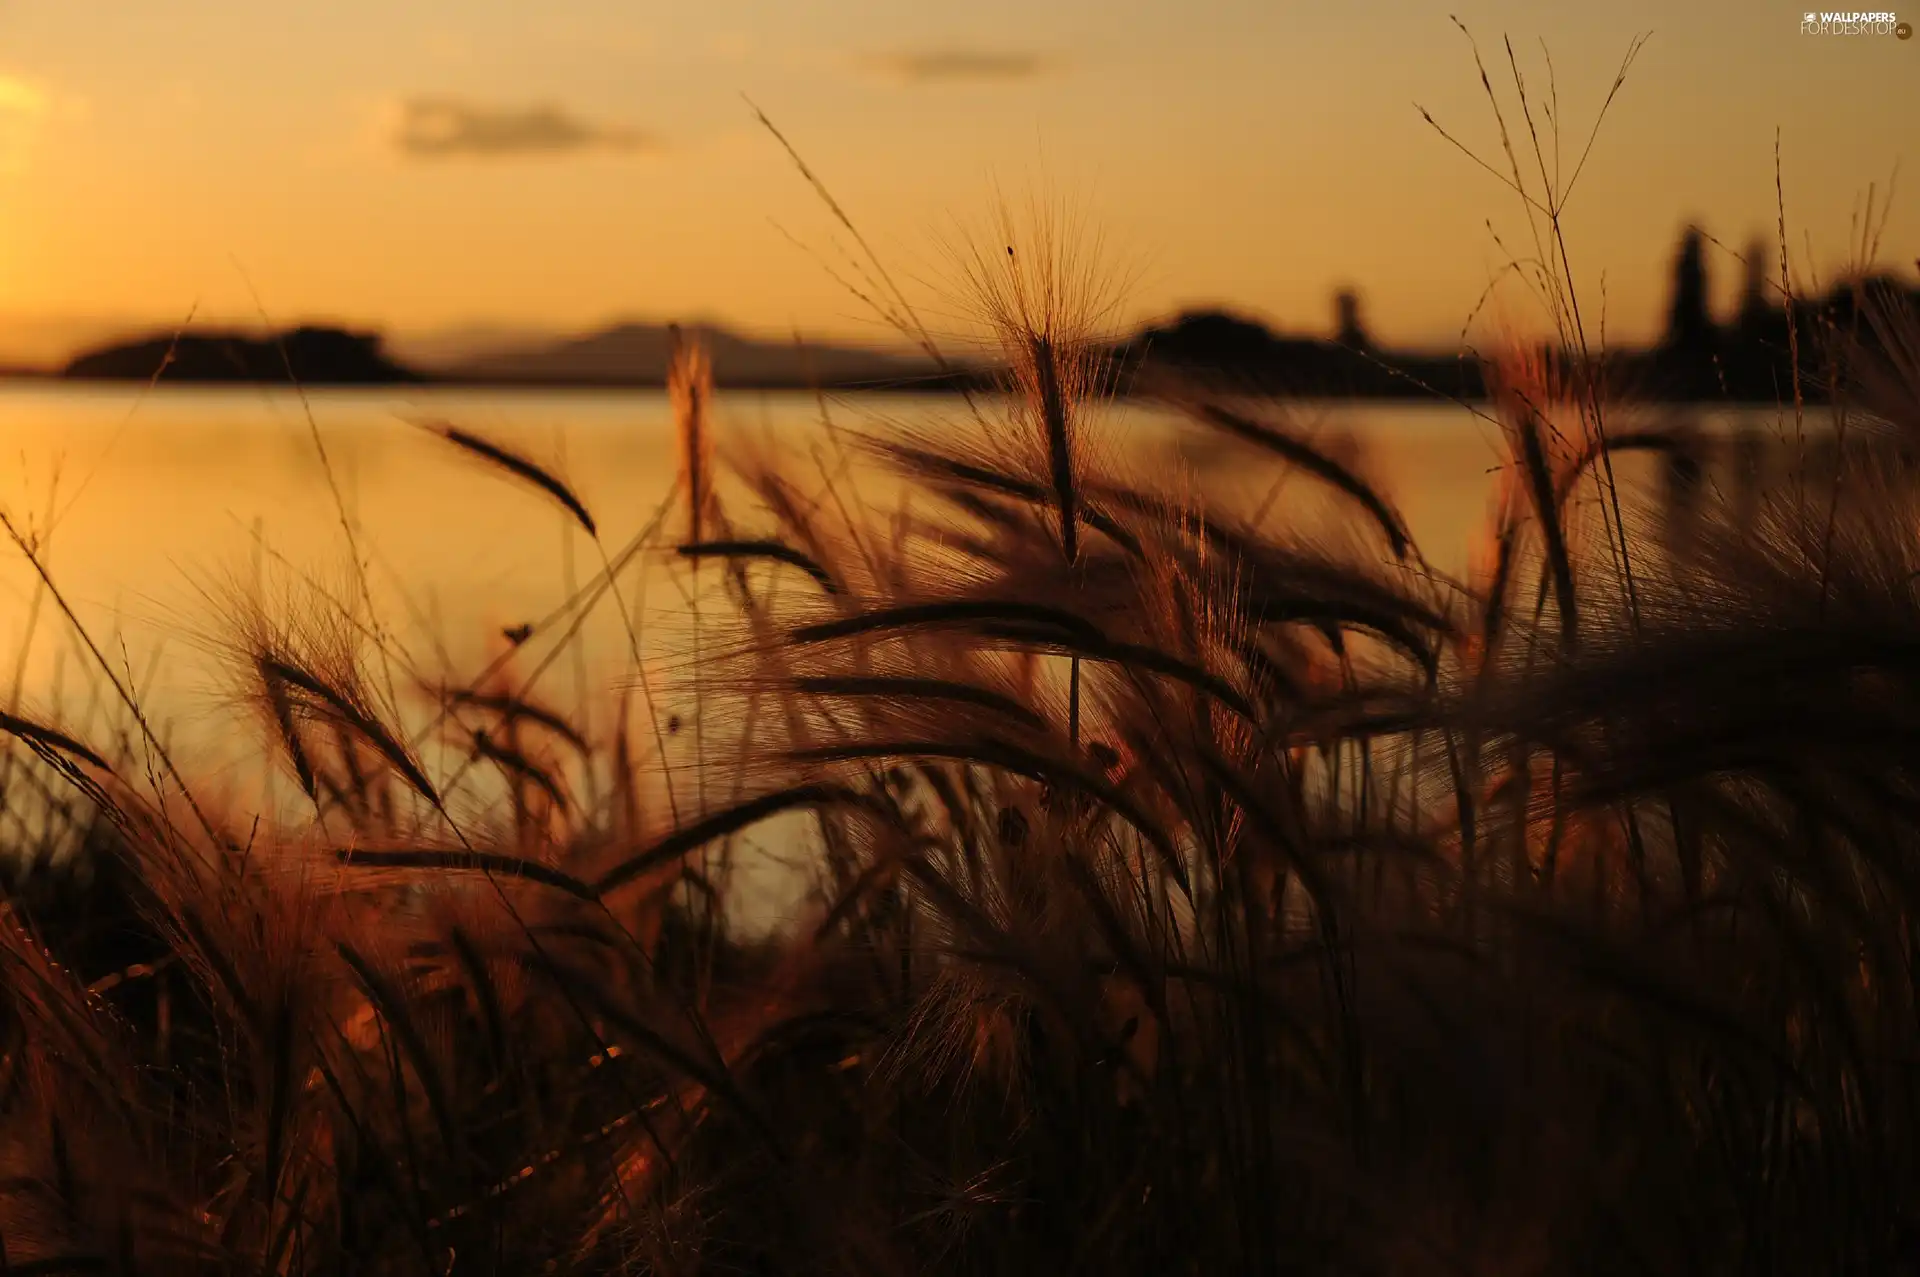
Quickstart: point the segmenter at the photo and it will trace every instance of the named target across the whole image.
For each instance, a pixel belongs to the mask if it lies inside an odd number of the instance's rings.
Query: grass
[[[1193,398],[1190,419],[1345,503],[1350,519],[1299,527],[1132,474],[1098,438],[1097,315],[1072,255],[988,250],[972,260],[1011,375],[1006,419],[975,443],[832,432],[833,447],[902,479],[913,506],[871,510],[844,479],[809,497],[798,475],[744,456],[721,504],[703,365],[680,350],[684,490],[575,602],[517,639],[560,652],[638,554],[675,564],[702,607],[691,724],[647,713],[650,753],[625,699],[597,732],[539,697],[512,662],[427,680],[352,608],[275,617],[233,605],[233,669],[311,816],[270,820],[223,809],[145,722],[113,747],[9,711],[6,803],[67,813],[22,833],[0,907],[0,1273],[1592,1273],[1892,1273],[1920,1267],[1920,783],[1911,751],[1920,734],[1920,486],[1906,456],[1920,433],[1920,316],[1879,315],[1885,360],[1829,334],[1836,363],[1860,384],[1818,502],[1793,483],[1734,502],[1699,480],[1703,442],[1683,431],[1609,429],[1583,342],[1570,366],[1501,354],[1494,412],[1511,450],[1482,573],[1452,582],[1431,569],[1387,494],[1265,406]],[[797,923],[756,927],[737,875],[747,838],[778,823],[810,850]],[[582,496],[538,462],[454,426],[445,440],[597,534]],[[1691,504],[1664,523],[1621,498],[1611,459],[1650,449],[1691,473]],[[384,687],[395,669],[415,679],[436,730],[464,746],[443,769]],[[699,804],[677,802],[668,759],[684,736],[696,741]],[[449,799],[476,768],[495,779],[496,809]],[[1544,262],[1565,264],[1556,199],[1542,200]],[[137,715],[132,683],[88,640],[103,676]]]

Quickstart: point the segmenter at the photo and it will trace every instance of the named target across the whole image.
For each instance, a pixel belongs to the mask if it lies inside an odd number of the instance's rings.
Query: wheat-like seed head
[[[713,386],[710,358],[705,346],[698,337],[689,337],[676,324],[672,329],[672,343],[666,385],[675,420],[687,514],[688,542],[700,543],[714,513],[713,479],[714,455],[711,422]]]

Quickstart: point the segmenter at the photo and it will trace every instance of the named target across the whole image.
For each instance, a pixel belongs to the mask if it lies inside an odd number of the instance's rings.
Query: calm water
[[[314,436],[327,453],[385,621],[428,668],[445,656],[467,671],[503,648],[500,630],[547,614],[600,567],[599,550],[543,499],[461,456],[408,421],[445,419],[520,449],[563,472],[598,519],[610,550],[646,525],[672,487],[676,466],[670,412],[659,393],[367,391],[292,393],[254,389],[156,392],[35,385],[0,387],[0,499],[17,528],[34,530],[49,569],[80,618],[175,731],[245,751],[231,733],[219,643],[223,612],[208,601],[249,582],[266,581],[270,595],[307,580],[346,598],[355,589],[340,519]],[[1431,561],[1460,572],[1486,520],[1499,444],[1496,429],[1459,408],[1368,404],[1290,409],[1308,429],[1356,442],[1368,470],[1393,494]],[[10,685],[17,666],[29,711],[54,715],[77,729],[103,723],[102,686],[65,621],[46,604],[31,621],[36,577],[18,550],[1,544],[0,684]],[[1190,465],[1200,488],[1258,502],[1272,494],[1274,518],[1309,518],[1310,485],[1295,476],[1270,494],[1278,472],[1268,461],[1200,439],[1164,413],[1130,407],[1112,410],[1096,427],[1110,451],[1159,475]],[[722,445],[759,442],[790,451],[805,488],[819,487],[813,449],[825,439],[818,402],[806,393],[722,395],[715,422]],[[837,426],[873,430],[908,423],[959,432],[968,429],[961,405],[925,396],[846,396],[829,401]],[[565,662],[545,676],[556,700],[591,696],[623,676],[626,641],[612,618],[587,628],[583,663]],[[666,573],[652,573],[636,606],[643,635],[685,612],[685,599]]]

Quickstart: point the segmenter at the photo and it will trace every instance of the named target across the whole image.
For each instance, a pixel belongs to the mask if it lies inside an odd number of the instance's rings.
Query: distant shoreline
[[[424,374],[408,379],[302,381],[274,379],[77,376],[44,369],[0,369],[0,386],[25,383],[76,388],[135,387],[158,393],[281,390],[315,393],[403,389],[579,395],[614,392],[664,393],[664,380],[568,380],[443,377]],[[970,394],[999,394],[1003,387],[984,377],[963,385],[953,380],[811,384],[782,381],[734,381],[715,387],[720,394],[751,393],[903,395],[932,398]],[[1460,405],[1483,406],[1491,401],[1485,393],[1448,396],[1411,387],[1399,392],[1346,393],[1321,390],[1293,392],[1244,385],[1226,393],[1237,393],[1278,402],[1425,403],[1437,406]],[[1610,402],[1704,408],[1755,409],[1791,406],[1791,393],[1780,397],[1659,395],[1641,396],[1614,394]],[[1153,402],[1167,397],[1158,393],[1117,390],[1112,397],[1123,402]],[[1809,406],[1824,406],[1831,398],[1814,387],[1806,387],[1801,400]]]
[[[373,389],[398,386],[546,394],[662,391],[681,329],[628,323],[571,340],[474,362],[423,367],[396,360],[379,334],[309,325],[266,336],[216,331],[149,336],[83,353],[58,369],[17,369],[0,375],[16,382],[204,388],[221,386]],[[1176,399],[1198,395],[1320,401],[1487,403],[1493,371],[1471,351],[1384,347],[1373,342],[1348,303],[1334,337],[1287,336],[1243,316],[1220,310],[1192,310],[1097,347],[1102,381],[1126,400]],[[1861,331],[1864,303],[1920,310],[1920,293],[1889,277],[1872,277],[1787,307],[1770,307],[1754,294],[1731,323],[1718,325],[1700,306],[1683,307],[1658,345],[1609,350],[1592,361],[1541,348],[1546,361],[1594,379],[1609,402],[1755,407],[1832,401],[1828,380],[1839,374],[1838,356],[1849,350],[1844,334]],[[773,344],[715,328],[686,333],[707,348],[717,385],[731,391],[932,396],[997,391],[1002,373],[994,367],[870,349]],[[1676,287],[1676,297],[1692,298],[1700,289]]]

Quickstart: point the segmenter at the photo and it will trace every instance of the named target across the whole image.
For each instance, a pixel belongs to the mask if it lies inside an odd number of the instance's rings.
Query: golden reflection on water
[[[595,516],[608,554],[649,524],[672,490],[678,464],[666,398],[658,393],[455,393],[412,389],[294,394],[259,389],[151,392],[35,384],[0,388],[0,499],[16,527],[29,534],[66,600],[158,720],[235,760],[259,754],[226,712],[231,686],[218,647],[228,619],[212,601],[265,581],[269,600],[315,585],[344,600],[359,592],[339,507],[344,504],[380,623],[425,676],[472,672],[507,646],[501,632],[549,614],[603,566],[602,551],[555,506],[408,423],[442,419],[522,451],[561,472]],[[1486,523],[1500,451],[1497,428],[1457,407],[1371,404],[1287,411],[1317,438],[1348,441],[1364,471],[1391,495],[1434,567],[1461,576]],[[1124,406],[1091,423],[1101,452],[1151,479],[1170,481],[1188,467],[1194,491],[1311,530],[1327,508],[1309,481],[1244,448],[1211,445],[1162,412]],[[9,545],[0,556],[0,686],[20,685],[23,706],[83,733],[125,720],[71,628],[38,594],[32,566]],[[796,481],[811,493],[833,472],[817,400],[809,394],[728,394],[718,401],[719,446],[772,446],[790,457]],[[549,693],[559,703],[591,702],[627,677],[628,637],[609,608],[582,629],[581,657],[548,671]],[[847,396],[829,404],[842,431],[915,427],[937,435],[971,430],[960,404],[929,396]],[[646,661],[680,662],[672,637],[688,603],[668,553],[627,591]],[[875,506],[894,499],[870,478],[862,495]]]

